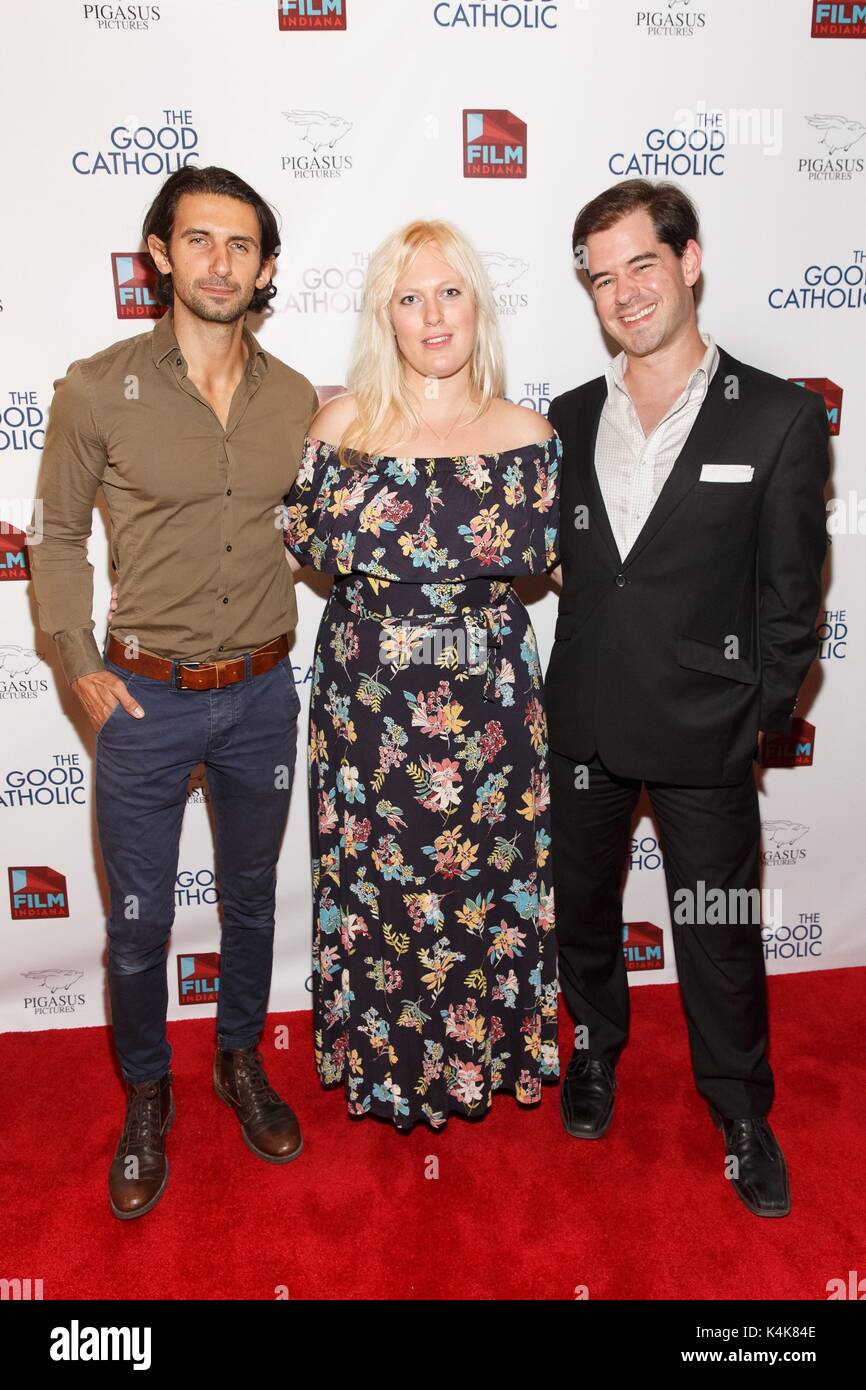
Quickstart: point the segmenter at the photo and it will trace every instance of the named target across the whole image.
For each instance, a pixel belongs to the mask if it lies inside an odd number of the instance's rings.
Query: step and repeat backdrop
[[[213,0],[126,4],[33,0],[6,13],[3,49],[4,194],[0,226],[0,715],[0,1031],[95,1025],[107,1020],[104,980],[106,895],[93,814],[93,734],[62,675],[51,638],[38,629],[23,529],[35,514],[37,473],[54,383],[74,360],[152,328],[158,312],[139,234],[143,215],[164,177],[184,164],[228,166],[251,183],[279,210],[283,234],[272,314],[250,322],[263,347],[307,374],[324,397],[344,384],[369,254],[388,232],[419,215],[455,221],[481,252],[494,290],[507,352],[509,397],[544,412],[556,394],[600,373],[609,359],[587,292],[574,273],[569,235],[579,206],[616,180],[637,175],[678,180],[699,205],[705,261],[699,324],[734,355],[824,395],[833,438],[827,524],[832,540],[816,661],[794,738],[774,741],[759,776],[763,827],[765,954],[771,973],[864,964],[863,744],[866,511],[861,495],[866,429],[863,386],[866,289],[866,5],[793,0],[523,0]],[[312,653],[325,591],[319,577],[299,583],[300,623],[292,655],[302,706],[295,796],[279,868],[273,1010],[308,1006],[311,924],[306,789],[306,729]],[[192,777],[180,851],[170,978],[171,1018],[212,1014],[219,983],[219,894],[205,776]],[[631,845],[623,948],[636,984],[675,979],[660,846],[652,819],[640,815]],[[104,638],[111,582],[104,504],[100,500],[91,537],[97,640]],[[545,663],[552,643],[557,596],[538,585],[525,590]]]

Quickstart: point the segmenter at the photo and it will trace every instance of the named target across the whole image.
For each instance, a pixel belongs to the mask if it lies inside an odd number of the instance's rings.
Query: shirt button
[[[181,367],[182,363],[182,358],[178,357],[176,360],[176,365]]]
[[[232,494],[232,490],[233,489],[229,488],[226,491],[226,495],[229,496]]]
[[[232,550],[232,548],[231,544],[227,544],[225,548],[227,552]]]
[[[615,579],[616,586],[620,588],[626,586],[627,580],[624,573],[619,573]]]
[[[224,604],[227,604],[229,601],[228,595],[222,599]]]
[[[224,648],[224,644],[220,644],[218,648],[218,650],[223,650]]]

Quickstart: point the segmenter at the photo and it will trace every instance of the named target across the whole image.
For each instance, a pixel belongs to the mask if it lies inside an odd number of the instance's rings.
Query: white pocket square
[[[727,465],[721,464],[706,464],[701,467],[700,481],[722,483],[736,483],[751,482],[754,471],[753,466],[733,464]]]

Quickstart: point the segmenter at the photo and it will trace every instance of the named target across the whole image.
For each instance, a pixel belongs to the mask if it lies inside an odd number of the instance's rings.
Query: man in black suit
[[[570,1135],[599,1138],[612,1120],[616,1063],[628,1036],[629,996],[623,949],[622,882],[632,815],[644,783],[660,828],[676,960],[696,1083],[724,1137],[734,1189],[750,1209],[761,1216],[784,1216],[791,1208],[785,1160],[766,1119],[772,1100],[759,885],[760,818],[752,764],[765,734],[787,733],[803,678],[817,651],[816,622],[827,541],[823,493],[828,467],[826,411],[819,396],[737,361],[697,329],[694,289],[702,268],[696,209],[677,186],[632,179],[614,186],[581,209],[574,228],[575,264],[586,273],[601,325],[623,350],[602,376],[554,399],[548,416],[563,440],[561,597],[546,685],[551,765],[554,879],[561,987],[576,1024],[576,1046],[562,1085],[562,1116]]]

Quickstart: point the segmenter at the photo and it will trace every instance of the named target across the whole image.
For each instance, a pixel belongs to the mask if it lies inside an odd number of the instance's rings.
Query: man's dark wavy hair
[[[584,206],[577,215],[572,236],[572,247],[575,255],[591,233],[607,230],[622,218],[634,211],[644,209],[650,215],[658,241],[671,247],[675,254],[681,259],[688,240],[699,240],[699,220],[696,207],[686,193],[676,184],[664,181],[654,184],[644,179],[630,179],[613,185]],[[589,273],[584,262],[582,268],[588,279]]]
[[[145,215],[142,232],[146,244],[148,235],[155,235],[168,246],[172,235],[178,201],[185,194],[203,193],[231,197],[248,204],[255,209],[259,221],[262,263],[271,256],[277,257],[280,252],[279,228],[274,210],[254,189],[233,172],[217,166],[196,167],[186,166],[173,173],[165,182]],[[173,303],[172,275],[160,273],[155,266],[157,276],[156,297],[160,303],[169,306]],[[261,312],[278,291],[271,281],[265,288],[255,290],[248,308],[248,312]]]

